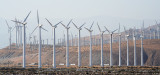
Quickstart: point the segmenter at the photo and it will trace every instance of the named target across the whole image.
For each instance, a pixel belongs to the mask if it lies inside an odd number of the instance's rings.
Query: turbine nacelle
[[[91,25],[90,29],[89,29],[85,27],[84,28],[90,32],[94,31],[92,30],[91,29],[94,23],[94,20],[93,23]]]
[[[26,25],[27,23],[28,22],[24,22],[20,24]]]
[[[42,24],[38,24],[39,27],[42,27]]]
[[[144,38],[145,37],[141,35],[140,38]]]
[[[70,28],[69,25],[72,21],[72,18],[69,23],[68,23],[66,27],[63,23],[60,22],[62,26],[63,26],[68,30]]]
[[[85,27],[84,27],[87,31],[92,32],[94,30],[89,29]]]
[[[97,25],[100,32],[102,34],[106,31],[108,30],[102,31],[101,31],[100,27],[97,21]]]
[[[70,27],[66,27],[66,29],[70,29]]]
[[[118,30],[118,29],[115,30],[111,32],[104,26],[106,30],[107,32],[108,30],[108,33],[112,35],[114,32]]]
[[[126,35],[126,37],[129,37],[129,35]]]
[[[86,23],[83,24],[78,28],[76,24],[72,22],[73,24],[79,31],[83,29],[82,28],[85,24]]]

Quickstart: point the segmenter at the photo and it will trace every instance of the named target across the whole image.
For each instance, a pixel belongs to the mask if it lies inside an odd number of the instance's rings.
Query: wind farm
[[[125,9],[122,9],[122,5],[117,4],[118,8],[113,6],[114,10],[111,10],[107,12],[100,9],[107,9],[112,7],[106,7],[111,5],[106,5],[105,1],[99,1],[100,3],[93,1],[93,3],[102,4],[102,5],[96,7],[91,4],[94,9],[88,6],[83,7],[79,7],[81,2],[72,2],[76,4],[73,4],[69,1],[72,4],[65,4],[61,2],[54,3],[55,5],[51,5],[47,2],[49,5],[42,6],[35,4],[38,6],[32,6],[32,3],[30,3],[31,7],[25,7],[28,9],[24,11],[18,11],[8,12],[11,14],[1,13],[7,16],[0,15],[0,33],[2,35],[0,38],[0,74],[22,74],[26,75],[43,74],[59,75],[63,74],[76,75],[96,75],[119,74],[138,74],[142,75],[151,74],[160,74],[160,38],[160,21],[156,12],[160,11],[154,9],[155,13],[149,13],[153,16],[150,16],[146,13],[143,12],[146,10],[134,10],[142,13],[137,12],[129,14],[119,10],[125,10],[127,13],[126,9],[132,11],[128,7],[133,4],[127,3],[131,5],[125,5],[123,4]],[[53,11],[50,6],[55,6],[54,8],[58,8]],[[56,6],[58,3],[62,3],[62,6]],[[22,4],[27,5],[23,1]],[[14,7],[9,7],[15,10],[19,10],[12,8]],[[48,1],[51,3],[54,1]],[[103,4],[105,7],[101,7]],[[151,7],[159,9],[153,6]],[[109,16],[104,16],[103,14],[107,15]],[[145,6],[141,8],[146,8]],[[82,12],[82,8],[84,9]],[[5,18],[1,18],[2,16]]]

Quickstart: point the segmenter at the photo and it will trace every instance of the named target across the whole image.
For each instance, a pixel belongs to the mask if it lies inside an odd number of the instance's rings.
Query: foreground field
[[[39,69],[35,68],[26,68],[28,69],[20,68],[0,68],[0,73],[1,75],[4,74],[2,75],[6,74],[4,75],[13,74],[27,75],[42,74],[57,75],[67,75],[65,74],[72,75],[89,75],[87,74],[94,75],[104,75],[108,74],[106,75],[111,74],[121,74],[125,75],[126,73],[126,75],[130,74],[145,75],[150,75],[154,74],[155,75],[159,75],[160,73],[160,67],[154,66],[150,67],[152,66],[133,66],[135,67],[131,66],[126,67],[128,66],[117,67],[119,66],[113,66],[111,67],[83,67],[75,68],[77,67],[63,68],[55,68],[57,69],[49,68],[43,68]]]

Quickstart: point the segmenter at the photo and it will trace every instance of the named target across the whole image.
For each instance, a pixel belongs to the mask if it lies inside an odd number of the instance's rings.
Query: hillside
[[[160,66],[160,58],[159,60],[160,54],[160,40],[154,39],[156,40],[144,40],[144,65],[149,66]],[[12,50],[9,50],[8,47],[4,48],[0,50],[0,64],[3,65],[8,65],[9,62],[9,65],[18,65],[20,66],[22,62],[22,48],[16,49],[13,43],[12,48]],[[42,49],[42,65],[51,65],[52,63],[52,45],[48,46],[44,45]],[[29,45],[27,45],[26,54],[26,58],[27,64],[36,63],[38,62],[38,49],[36,48],[31,50],[29,49]],[[70,64],[76,64],[77,66],[78,60],[78,52],[77,46],[72,46],[74,47],[69,47],[69,60]],[[57,45],[56,52],[56,62],[58,65],[56,66],[59,66],[60,63],[65,64],[65,47],[58,47]],[[82,66],[88,66],[89,62],[89,46],[82,46],[81,50],[82,54]],[[100,65],[100,45],[96,45],[98,46],[93,46],[93,52],[92,57],[93,55],[93,65]],[[113,43],[113,65],[118,65],[118,59],[119,61],[118,54],[118,43]],[[105,44],[104,47],[104,53],[103,51],[104,57],[104,64],[109,64],[109,58],[110,48],[109,44]],[[134,45],[133,47],[133,42],[131,39],[129,42],[129,56],[130,60],[129,61],[130,65],[133,65],[133,51]],[[126,42],[124,41],[122,41],[122,65],[126,65]],[[137,64],[140,65],[140,48],[141,50],[140,44],[140,40],[137,40],[136,45],[138,46],[136,47],[137,53]]]

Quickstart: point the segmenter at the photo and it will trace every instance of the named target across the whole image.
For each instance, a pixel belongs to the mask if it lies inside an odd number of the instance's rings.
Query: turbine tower
[[[127,41],[127,66],[129,66],[129,39],[128,41],[129,37],[129,32],[128,35],[125,27],[124,28],[125,34]]]
[[[98,28],[99,28],[101,39],[101,67],[104,67],[103,58],[103,35],[106,30],[105,31],[101,31],[101,30],[98,23],[97,24]]]
[[[157,34],[159,40],[160,35],[159,37],[159,31],[160,27],[158,23],[157,22],[156,20],[157,30],[157,32],[158,36]]]
[[[69,24],[71,23],[72,19],[71,19],[69,23],[68,23],[66,27],[63,23],[61,23],[63,27],[64,26],[67,31],[67,36],[66,49],[66,67],[69,67],[69,33],[68,35],[69,31],[69,27],[70,29]]]
[[[117,29],[111,32],[105,27],[105,29],[109,32],[110,36],[110,66],[112,66],[113,65],[112,60],[112,37],[114,32],[118,30]]]
[[[121,66],[121,36],[120,27],[120,23],[119,26],[119,31],[118,29],[119,37],[119,66]]]
[[[142,67],[144,63],[143,62],[143,44],[144,32],[144,20],[143,22],[143,26],[141,30],[141,37],[140,35],[141,41],[141,65]]]
[[[79,27],[78,28],[76,24],[72,22],[74,26],[78,29],[79,33],[78,31],[78,67],[82,66],[81,65],[81,45],[80,32],[82,29],[82,28],[85,24],[86,23],[83,24]]]
[[[137,64],[137,62],[136,59],[137,61],[136,56],[136,38],[135,29],[134,27],[133,36],[134,48],[134,66],[138,65]]]
[[[152,34],[151,27],[149,25],[150,35],[150,41],[152,39],[152,35],[150,34]]]
[[[10,35],[9,40],[9,48],[11,51],[11,37],[12,27],[9,26],[7,20],[6,23],[8,27],[8,31]]]
[[[53,30],[53,68],[56,68],[56,53],[55,55],[56,50],[55,41],[56,43],[55,36],[55,30],[58,24],[60,24],[62,21],[54,25],[52,25],[52,23],[47,19],[46,18],[47,21],[51,26]]]
[[[92,31],[94,30],[91,30],[92,26],[93,26],[94,22],[93,22],[90,28],[91,29],[89,29],[85,27],[85,29],[89,31],[90,33],[90,55],[89,58],[90,56],[89,62],[90,60],[89,65],[91,68],[92,64]]]
[[[26,52],[25,54],[26,44],[26,26],[27,22],[26,21],[29,16],[31,12],[32,11],[30,11],[26,18],[25,18],[23,22],[20,22],[16,20],[17,21],[13,21],[12,19],[12,21],[23,25],[23,68],[27,67],[26,66],[26,60],[25,56]]]
[[[41,68],[41,50],[42,46],[41,35],[41,29],[46,30],[44,31],[48,31],[41,26],[43,25],[39,23],[39,18],[38,9],[37,11],[37,19],[38,25],[33,31],[31,34],[38,28],[39,28],[39,50],[38,63],[38,68]]]

